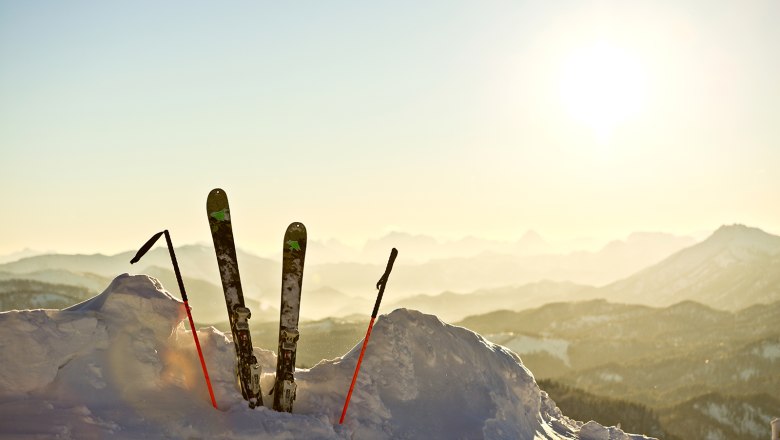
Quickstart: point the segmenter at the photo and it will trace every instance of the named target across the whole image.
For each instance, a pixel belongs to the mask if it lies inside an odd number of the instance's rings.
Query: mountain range
[[[662,261],[631,276],[607,286],[599,292],[600,296],[615,301],[653,305],[669,305],[684,300],[693,300],[728,310],[736,310],[756,303],[769,303],[780,300],[780,237],[769,234],[759,229],[740,225],[733,225],[720,227],[705,241],[679,251]]]
[[[690,244],[690,238],[653,233],[635,233],[625,240],[611,242],[597,252],[581,252],[532,256],[486,253],[479,256],[433,260],[417,264],[403,262],[404,254],[413,252],[401,247],[385,301],[392,306],[418,308],[453,322],[471,315],[502,309],[517,310],[557,301],[574,301],[603,298],[616,302],[663,306],[685,300],[692,300],[726,310],[736,310],[750,305],[780,301],[780,237],[743,225],[722,226],[702,242]],[[175,288],[168,253],[161,247],[148,252],[138,269],[129,265],[133,251],[112,255],[39,255],[0,265],[0,279],[20,278],[52,283],[86,287],[97,293],[109,278],[123,272],[150,273],[161,278],[169,288]],[[367,312],[373,302],[375,281],[383,271],[387,256],[371,263],[319,263],[314,253],[307,257],[304,284],[306,299],[301,310],[305,320]],[[200,310],[203,322],[214,322],[222,313],[221,289],[213,249],[204,245],[187,245],[176,250],[192,305]],[[256,309],[254,320],[278,320],[278,295],[281,264],[277,261],[238,250],[245,299]],[[399,237],[397,233],[386,239],[413,240],[414,236]],[[428,243],[421,237],[419,243]]]

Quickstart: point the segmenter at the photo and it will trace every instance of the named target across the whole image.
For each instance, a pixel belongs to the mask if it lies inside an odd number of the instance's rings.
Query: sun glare
[[[646,77],[644,69],[638,57],[623,49],[605,42],[601,42],[575,50],[563,63],[560,81],[560,96],[569,115],[578,122],[590,128],[599,143],[604,144],[609,142],[616,127],[625,121],[635,116],[641,109],[645,99]]]

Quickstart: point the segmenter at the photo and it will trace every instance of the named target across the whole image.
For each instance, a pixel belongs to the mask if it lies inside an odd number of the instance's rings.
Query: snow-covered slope
[[[121,275],[99,296],[65,310],[35,310],[0,313],[0,438],[78,438],[371,439],[395,438],[458,439],[638,439],[646,437],[625,434],[617,428],[573,421],[563,416],[515,354],[463,328],[446,325],[433,316],[400,309],[378,319],[344,426],[336,424],[357,357],[357,347],[341,358],[322,362],[309,370],[299,370],[295,375],[299,385],[294,414],[278,413],[263,407],[251,411],[234,385],[232,344],[224,334],[210,327],[198,330],[220,410],[211,407],[190,333],[183,325],[183,304],[169,295],[155,279],[142,275]],[[276,358],[271,351],[254,349],[263,368],[262,388],[270,390]]]

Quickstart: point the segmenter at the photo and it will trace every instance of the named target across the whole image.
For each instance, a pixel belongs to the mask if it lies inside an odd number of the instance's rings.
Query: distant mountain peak
[[[719,311],[707,305],[700,302],[688,299],[685,299],[670,306],[665,309],[662,309],[662,312],[669,313],[686,313],[702,315],[704,313],[727,313],[725,312]]]
[[[373,245],[378,245],[385,246],[387,242],[402,242],[406,243],[413,242],[417,242],[427,244],[437,244],[437,240],[430,236],[422,234],[414,234],[396,230],[394,230],[377,239],[369,240],[364,247],[369,247]]]
[[[384,238],[418,238],[422,237],[427,238],[432,238],[421,234],[415,234],[398,230],[393,230],[385,234]]]
[[[629,234],[625,241],[628,242],[638,242],[650,240],[667,238],[672,237],[678,237],[677,235],[664,232],[656,231],[637,231]],[[683,237],[679,236],[682,238],[686,238],[688,237]]]
[[[686,300],[693,300],[717,309],[736,310],[758,303],[768,303],[778,300],[776,269],[780,252],[780,236],[769,234],[760,229],[740,224],[722,225],[704,241],[680,251],[660,262],[626,279],[614,283],[607,288],[613,294],[606,297],[614,301],[637,302],[655,305],[667,305]],[[679,310],[691,308],[690,303],[681,303]]]
[[[743,224],[732,224],[719,227],[704,243],[708,243],[733,248],[751,248],[772,253],[780,252],[780,236],[776,236],[768,233],[758,228],[747,226]]]
[[[733,224],[720,226],[713,234],[712,237],[719,236],[737,236],[740,234],[761,234],[770,235],[758,228],[752,227],[743,224],[735,223]]]
[[[528,243],[548,244],[539,233],[533,230],[529,230],[521,237],[520,241]]]
[[[540,234],[537,231],[530,229],[523,235],[522,239],[540,239],[542,238]]]

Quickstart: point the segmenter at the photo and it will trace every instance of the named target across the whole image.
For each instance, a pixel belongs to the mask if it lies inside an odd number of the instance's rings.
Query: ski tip
[[[208,196],[209,198],[216,197],[226,197],[225,192],[223,189],[219,188],[215,188],[210,191],[210,192]]]
[[[284,240],[284,246],[285,252],[289,251],[293,252],[296,251],[306,253],[307,232],[305,226],[299,222],[293,222],[288,227],[285,233]]]
[[[207,209],[209,213],[222,210],[228,206],[228,201],[226,192],[220,188],[216,188],[211,190],[207,198]]]
[[[300,222],[293,222],[288,226],[287,231],[288,234],[293,232],[306,234],[306,228],[304,224]]]

